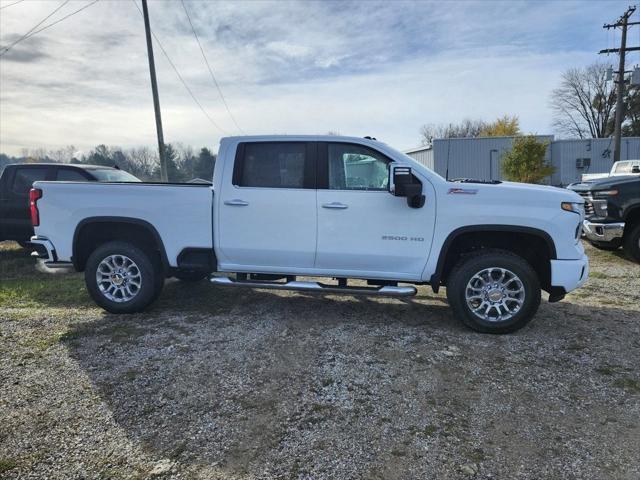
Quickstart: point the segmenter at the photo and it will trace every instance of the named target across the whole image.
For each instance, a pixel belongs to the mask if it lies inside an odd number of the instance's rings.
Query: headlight
[[[563,210],[575,213],[581,216],[582,218],[584,215],[584,203],[565,202],[561,202],[561,207]]]
[[[614,189],[611,190],[595,191],[593,193],[594,198],[605,198],[613,196],[615,196],[618,194],[618,190]]]

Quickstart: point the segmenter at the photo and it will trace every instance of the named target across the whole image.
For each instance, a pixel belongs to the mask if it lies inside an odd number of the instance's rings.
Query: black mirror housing
[[[422,183],[417,180],[413,175],[410,167],[394,167],[393,172],[394,196],[407,197],[407,205],[412,208],[420,208],[424,206],[425,202],[425,197],[422,193]]]

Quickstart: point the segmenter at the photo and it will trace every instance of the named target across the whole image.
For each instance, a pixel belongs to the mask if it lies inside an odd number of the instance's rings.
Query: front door
[[[321,145],[319,149],[318,208],[318,242],[315,267],[319,269],[335,270],[337,274],[374,278],[394,278],[417,279],[421,274],[429,253],[435,218],[434,198],[429,184],[422,186],[427,197],[425,207],[418,209],[409,208],[406,198],[393,196],[388,190],[390,159],[383,154],[366,146],[335,142]]]
[[[256,272],[295,273],[297,269],[307,270],[313,267],[315,255],[317,227],[315,178],[316,160],[316,144],[312,142],[245,142],[239,144],[232,172],[225,171],[222,191],[214,193],[221,196],[218,200],[217,244],[220,254],[219,262],[222,270]]]

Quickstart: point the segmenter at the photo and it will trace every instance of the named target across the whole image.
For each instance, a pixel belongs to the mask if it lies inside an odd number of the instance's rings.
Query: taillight
[[[37,206],[37,200],[42,198],[42,190],[38,189],[32,188],[29,194],[30,207],[31,221],[33,226],[39,226],[40,221],[39,218],[39,212]]]

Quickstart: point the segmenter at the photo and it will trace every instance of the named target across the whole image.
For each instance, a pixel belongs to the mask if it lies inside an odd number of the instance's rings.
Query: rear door
[[[316,142],[284,142],[245,142],[238,145],[232,171],[226,168],[220,192],[216,191],[214,195],[220,195],[218,202],[217,242],[220,267],[225,270],[284,273],[296,273],[296,268],[307,269],[313,267],[316,248],[316,193],[315,186],[316,164]]]
[[[380,152],[364,145],[335,142],[319,145],[318,200],[318,242],[315,268],[336,272],[346,276],[362,276],[373,278],[415,279],[420,277],[429,253],[435,220],[435,209],[434,196],[429,183],[423,180],[423,192],[426,197],[426,205],[420,209],[409,208],[406,198],[391,195],[388,183],[391,160]]]
[[[12,178],[8,179],[3,218],[4,230],[4,236],[8,239],[24,241],[28,240],[33,234],[33,229],[31,223],[29,204],[29,191],[35,181],[52,180],[52,171],[51,167],[46,165],[40,166],[30,166],[18,167],[14,170]]]

